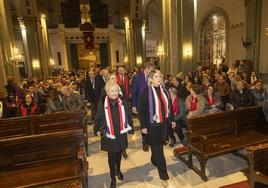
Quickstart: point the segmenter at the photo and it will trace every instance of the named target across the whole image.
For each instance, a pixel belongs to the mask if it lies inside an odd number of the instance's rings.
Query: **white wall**
[[[120,66],[124,65],[124,58],[126,54],[124,54],[125,52],[124,48],[125,44],[125,35],[123,31],[117,30],[119,31],[113,30],[110,34],[110,55],[111,59],[110,60],[111,66]],[[117,49],[119,52],[119,63],[116,62],[116,53]]]
[[[227,50],[228,56],[227,63],[232,63],[236,60],[239,59],[244,58],[245,54],[244,50],[242,46],[241,37],[244,37],[245,33],[245,28],[244,30],[245,24],[244,25],[245,19],[245,13],[244,0],[198,0],[197,3],[197,23],[199,27],[202,23],[203,19],[207,16],[208,16],[210,10],[214,8],[220,8],[224,10],[228,16],[229,22],[229,40],[227,41],[228,47],[228,52]]]
[[[265,29],[268,28],[268,2],[267,0],[263,0],[262,3],[262,15],[261,28],[260,45],[260,49],[259,66],[259,72],[262,73],[268,73],[268,52],[268,35],[265,35]]]
[[[147,9],[149,16],[149,31],[146,32],[146,41],[159,41],[162,37],[162,15],[161,10],[162,12],[161,6],[162,5],[156,2],[154,0]]]
[[[54,68],[64,69],[65,70],[69,70],[68,59],[67,52],[67,48],[65,38],[65,33],[62,31],[64,30],[63,25],[59,25],[59,28],[49,30],[48,34],[49,36],[49,44],[51,52],[51,57],[54,61],[55,65],[54,64]],[[62,65],[59,65],[58,59],[57,52],[60,52]]]

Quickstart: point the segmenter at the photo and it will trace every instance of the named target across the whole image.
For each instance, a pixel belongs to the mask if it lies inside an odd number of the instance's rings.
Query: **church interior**
[[[180,188],[241,188],[268,187],[268,29],[268,0],[0,0],[0,188],[25,187],[52,188],[116,188],[155,188],[159,187]],[[155,111],[165,109],[164,115],[170,118],[165,139],[161,145],[169,180],[162,179],[159,167],[153,163],[153,146],[144,145],[144,138],[150,134],[142,129],[141,98],[145,88],[155,87],[153,79],[158,70],[161,78],[159,109],[155,107]],[[113,132],[109,124],[114,115],[110,102],[107,107],[104,99],[104,115],[99,113],[103,96],[110,97],[109,84],[113,80],[124,98],[118,102],[119,123],[126,121],[123,113],[130,114],[133,134],[127,133],[128,145],[120,151],[121,171],[116,165],[117,181],[113,180],[110,152],[103,151],[103,139],[102,130]],[[185,116],[174,129],[172,117],[184,112],[180,105],[180,98],[185,109]],[[197,116],[191,116],[201,105],[198,95],[204,100],[204,109]],[[104,117],[102,124],[107,124],[106,128],[95,129],[100,117]],[[148,106],[144,117],[150,119],[150,93]],[[167,91],[168,105],[162,95],[162,87]],[[157,116],[153,116],[153,122],[163,121]],[[128,108],[120,109],[125,100]],[[214,92],[211,98],[209,91],[210,86]],[[173,101],[173,90],[176,95]],[[218,104],[216,94],[220,99]],[[121,126],[119,135],[123,131]],[[181,132],[177,133],[177,127]],[[176,107],[174,100],[178,103]]]

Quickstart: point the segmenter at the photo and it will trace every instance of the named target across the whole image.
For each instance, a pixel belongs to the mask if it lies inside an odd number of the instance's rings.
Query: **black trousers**
[[[121,163],[122,153],[120,152],[108,152],[108,161],[110,172],[110,176],[111,178],[115,178],[116,174],[116,172],[122,171],[120,169]]]
[[[167,171],[166,161],[165,158],[163,150],[163,145],[159,146],[151,146],[151,153],[152,151],[151,160],[152,164],[157,167],[157,168],[159,175],[160,179],[164,180],[168,180],[169,178]]]
[[[94,121],[96,113],[97,113],[97,103],[98,102],[94,101],[92,102],[91,103],[91,120],[93,120]]]
[[[142,136],[142,143],[143,147],[146,146],[148,146],[148,142],[147,135],[142,133],[141,132]]]
[[[226,106],[226,105],[229,101],[229,96],[221,96],[221,98],[223,105],[223,109],[225,112]]]

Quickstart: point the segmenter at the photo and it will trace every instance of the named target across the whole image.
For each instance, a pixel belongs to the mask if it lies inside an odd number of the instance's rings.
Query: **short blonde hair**
[[[112,81],[108,81],[105,86],[105,88],[104,88],[107,94],[108,94],[109,90],[114,87],[116,87],[118,90],[119,93],[120,91],[121,90],[119,85],[116,83]]]
[[[161,85],[164,85],[164,80],[163,75],[160,70],[156,69],[153,69],[148,76],[148,81],[147,82],[148,86],[151,86],[152,82],[152,80],[155,74],[159,74],[161,77]]]
[[[124,74],[127,73],[127,72],[124,67],[119,67],[118,70],[119,74],[120,72],[124,72]]]

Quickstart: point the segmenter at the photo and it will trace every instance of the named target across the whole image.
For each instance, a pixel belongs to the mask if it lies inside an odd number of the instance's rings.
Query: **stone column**
[[[40,49],[40,53],[41,65],[43,76],[48,76],[50,73],[50,54],[48,36],[47,30],[46,17],[45,15],[41,15],[40,22],[40,24],[38,24],[38,38]]]
[[[20,23],[23,43],[24,50],[26,71],[29,76],[47,76],[49,73],[49,49],[47,31],[46,24],[45,15],[39,15],[37,4],[36,0],[27,1],[29,2],[27,4],[25,0],[16,0],[16,10],[18,14]]]
[[[25,24],[24,25],[25,29],[22,28],[22,37],[24,50],[25,58],[26,72],[27,72],[29,76],[40,76],[42,75],[41,68],[41,64],[39,44],[37,32],[38,28],[37,21],[37,17],[28,16],[24,16],[21,20],[21,23]]]
[[[170,43],[171,45],[170,36],[171,32],[170,27],[171,23],[170,22],[171,18],[170,14],[170,6],[171,2],[168,0],[162,0],[162,9],[163,27],[163,35],[162,44],[159,44],[163,47],[164,53],[165,54],[161,54],[160,59],[160,68],[163,73],[170,73],[170,67],[171,63],[170,60],[171,56],[170,49]]]
[[[177,15],[178,21],[177,19],[178,27],[178,53],[179,71],[181,71],[185,73],[191,71],[193,71],[195,66],[195,59],[196,53],[195,49],[197,34],[196,18],[197,12],[196,13],[197,0],[177,0]]]
[[[245,0],[246,18],[246,41],[251,43],[246,49],[246,59],[249,60],[253,62],[252,69],[257,72],[259,72],[259,63],[260,43],[261,25],[262,5],[262,0]]]
[[[131,48],[130,49],[130,60],[133,67],[141,67],[145,59],[144,55],[144,39],[142,35],[142,31],[143,21],[142,19],[132,19],[130,23],[130,38],[132,39],[130,43]]]
[[[125,62],[128,68],[134,68],[131,66],[133,66],[131,59],[131,40],[130,36],[131,38],[130,31],[131,33],[129,19],[126,17],[124,21],[125,21],[125,34],[126,50],[126,54],[125,54],[127,59],[124,59],[124,64]]]
[[[17,65],[18,62],[16,60],[14,56],[14,43],[13,30],[11,17],[9,9],[8,0],[0,0],[0,52],[0,79],[1,83],[0,86],[5,85],[7,76],[13,76],[17,81],[19,78],[19,73]],[[3,87],[1,87],[0,90],[4,91]]]
[[[162,0],[163,27],[163,37],[164,57],[160,63],[160,67],[163,72],[175,74],[179,72],[183,72],[185,73],[193,70],[194,68],[195,50],[196,32],[196,0]]]
[[[4,58],[2,54],[2,47],[0,42],[0,92],[5,92],[5,87],[4,87],[6,84],[6,74],[4,62]]]

